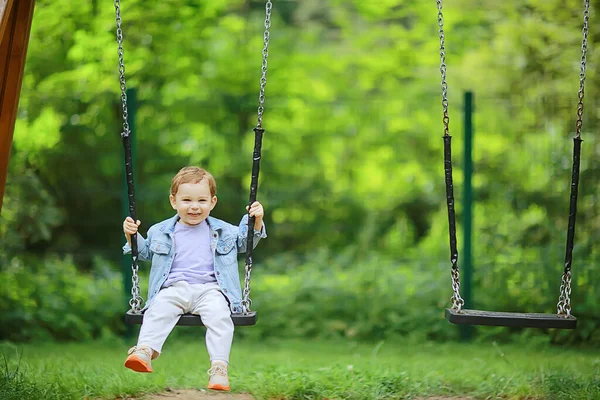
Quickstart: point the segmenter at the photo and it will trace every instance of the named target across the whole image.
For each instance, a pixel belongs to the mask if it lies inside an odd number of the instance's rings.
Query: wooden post
[[[4,33],[8,24],[8,22],[10,14],[14,1],[12,0],[0,0],[0,38],[4,38]]]
[[[0,19],[1,23],[0,32],[0,211],[1,211],[9,160],[18,105],[31,26],[35,0],[0,0]]]

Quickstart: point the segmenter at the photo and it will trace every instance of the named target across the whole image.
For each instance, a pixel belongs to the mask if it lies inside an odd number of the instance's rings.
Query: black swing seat
[[[232,314],[231,317],[235,326],[251,326],[256,324],[257,319],[257,315],[255,311],[251,311],[247,313]],[[176,325],[183,326],[204,326],[200,316],[191,314],[183,314]],[[143,313],[135,313],[130,310],[125,315],[125,322],[130,325],[141,325],[143,320]]]
[[[504,312],[484,311],[465,309],[459,311],[448,307],[445,311],[445,316],[448,321],[454,324],[467,325],[502,326],[511,327],[534,328],[547,328],[570,329],[575,329],[577,324],[577,320],[575,316],[566,317],[555,314],[533,313],[518,313]]]

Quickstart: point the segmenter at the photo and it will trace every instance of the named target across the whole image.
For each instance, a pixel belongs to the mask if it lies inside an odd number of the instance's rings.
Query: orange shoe
[[[138,347],[135,346],[128,350],[128,356],[124,364],[125,367],[137,372],[147,373],[152,372],[151,362],[153,351],[150,347],[146,346],[142,346]]]
[[[215,362],[207,372],[210,377],[208,384],[208,389],[223,391],[230,391],[230,386],[228,377],[227,366],[225,363],[219,362]]]

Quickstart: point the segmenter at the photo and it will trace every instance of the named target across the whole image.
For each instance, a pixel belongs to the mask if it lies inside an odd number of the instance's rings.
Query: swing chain
[[[129,301],[129,304],[133,313],[141,313],[141,304],[143,300],[140,295],[139,280],[138,269],[137,256],[135,256],[135,260],[132,264],[132,286],[131,293],[132,297]],[[137,239],[132,236],[132,240]]]
[[[447,91],[448,87],[446,80],[446,58],[445,37],[443,25],[444,25],[444,19],[442,11],[442,0],[437,0],[438,16],[438,24],[439,28],[438,32],[440,41],[440,64],[441,80],[442,96],[443,116],[444,132],[444,136],[449,136],[449,126],[448,103]]]
[[[584,86],[586,78],[586,70],[587,56],[589,25],[589,12],[590,0],[584,0],[583,23],[579,81],[578,100],[577,112],[576,131],[576,140],[581,138],[583,113],[584,103],[583,105],[584,95]],[[571,286],[572,278],[570,266],[563,272],[561,281],[559,301],[557,305],[557,314],[569,318],[571,315]]]
[[[559,301],[557,307],[558,315],[563,315],[568,319],[571,315],[571,303],[570,299],[571,293],[571,271],[564,271],[560,288],[560,294]]]
[[[250,284],[252,265],[251,263],[245,263],[245,276],[243,294],[243,298],[241,304],[243,313],[247,313],[251,311],[250,306],[251,308],[252,301],[249,296],[250,296]]]
[[[128,116],[127,97],[126,92],[127,88],[126,83],[124,57],[122,24],[120,0],[114,0],[115,13],[116,17],[116,32],[118,48],[119,75],[122,107],[123,129],[121,135],[122,138],[129,138],[130,134],[130,127],[128,121]],[[140,294],[138,268],[139,270],[137,254],[132,254],[132,281],[131,298],[129,304],[133,313],[140,313],[143,300]],[[137,236],[133,234],[131,240],[137,240]]]
[[[446,137],[450,136],[449,133],[448,95],[447,91],[448,87],[446,79],[446,51],[445,44],[444,19],[442,10],[443,4],[442,0],[436,0],[438,12],[437,16],[439,29],[438,32],[440,43],[440,66],[441,78],[442,98],[443,114],[444,136]],[[464,300],[460,295],[460,274],[459,269],[455,267],[454,261],[451,271],[453,294],[451,298],[452,308],[460,312],[464,304]]]
[[[453,294],[451,298],[452,304],[452,308],[460,312],[464,304],[464,299],[461,298],[459,290],[460,288],[460,274],[458,268],[454,269],[455,268],[451,269],[452,282]]]
[[[262,130],[262,119],[264,111],[265,93],[265,89],[267,81],[266,75],[267,71],[268,49],[270,34],[272,6],[271,0],[267,0],[265,7],[265,29],[263,37],[264,39],[264,44],[262,52],[262,58],[259,99],[257,128]],[[251,256],[245,263],[245,273],[243,294],[243,298],[241,304],[243,313],[247,313],[251,311],[250,286],[252,266]]]
[[[262,129],[262,119],[264,111],[265,89],[267,81],[266,76],[267,70],[268,48],[270,36],[271,16],[272,6],[272,2],[268,0],[265,7],[266,9],[264,40],[264,46],[262,52],[262,64],[261,68],[262,74],[260,80],[259,104],[258,109],[258,120],[257,127]]]
[[[119,65],[120,83],[122,107],[123,126],[122,137],[128,137],[130,133],[130,129],[128,121],[128,111],[126,89],[125,69],[124,58],[123,40],[122,23],[120,5],[120,0],[114,0],[114,3],[116,15],[116,24],[117,30],[116,30],[118,46],[118,59]]]
[[[577,110],[576,135],[578,139],[581,137],[583,110],[584,106],[583,102],[584,96],[584,87],[586,76],[587,49],[588,45],[588,38],[589,12],[590,0],[584,0],[584,6],[582,36],[581,54],[580,67],[578,99],[579,99]]]

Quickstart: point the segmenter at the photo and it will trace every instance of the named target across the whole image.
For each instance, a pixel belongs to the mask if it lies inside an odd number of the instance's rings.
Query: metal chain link
[[[437,4],[438,12],[437,16],[439,29],[438,31],[440,43],[440,68],[441,78],[442,98],[443,114],[444,136],[449,136],[448,96],[447,91],[448,87],[446,79],[446,53],[444,27],[444,19],[442,9],[443,5],[442,0],[437,0]],[[460,295],[460,273],[458,268],[452,268],[451,273],[453,294],[451,298],[452,308],[460,312],[464,304],[464,300]]]
[[[268,64],[268,48],[270,35],[272,4],[271,0],[267,0],[265,7],[265,31],[263,36],[264,40],[264,44],[262,52],[262,60],[260,84],[259,99],[257,128],[262,128],[262,119],[264,111],[265,93],[265,89],[267,81],[266,76]],[[241,304],[243,313],[247,313],[251,311],[250,286],[252,266],[252,262],[245,264],[245,274],[243,294],[243,298]]]
[[[586,77],[586,69],[589,27],[589,14],[590,0],[584,0],[583,22],[580,67],[578,98],[577,115],[576,128],[576,138],[581,139],[583,113],[584,105],[583,101],[584,97],[584,88]],[[571,286],[572,278],[570,269],[564,271],[561,281],[559,300],[557,306],[557,314],[569,318],[571,315]]]
[[[120,4],[120,0],[114,0],[114,3],[116,15],[116,23],[117,31],[116,29],[118,48],[118,57],[119,65],[120,83],[122,107],[123,126],[122,137],[127,137],[130,133],[130,129],[128,121],[128,113],[126,89],[125,69],[124,60],[123,37]]]
[[[132,298],[128,301],[132,312],[137,313],[141,313],[141,305],[143,301],[142,297],[140,295],[139,281],[138,268],[137,257],[135,257],[135,261],[132,264],[132,287],[131,292]]]
[[[128,110],[127,103],[125,69],[124,60],[123,37],[120,0],[114,0],[115,13],[116,17],[116,31],[118,47],[119,76],[121,93],[123,128],[121,135],[123,139],[130,136],[130,129],[128,121]],[[140,313],[143,300],[140,294],[137,255],[132,256],[132,281],[131,298],[129,302],[132,312],[136,313]],[[131,240],[136,240],[135,234]]]
[[[464,299],[461,298],[459,290],[460,288],[460,274],[458,269],[451,269],[452,282],[453,294],[451,298],[452,304],[452,308],[460,312],[464,304]]]
[[[442,10],[442,0],[437,0],[438,16],[438,24],[439,28],[438,32],[440,41],[440,64],[441,80],[442,96],[443,116],[444,132],[444,136],[449,136],[449,126],[448,103],[447,91],[448,87],[446,80],[446,59],[445,38],[443,24],[444,26],[444,20]]]
[[[577,110],[576,137],[580,138],[581,134],[582,124],[584,91],[584,87],[586,76],[587,46],[588,48],[588,34],[589,12],[590,0],[584,0],[584,19],[582,31],[582,43],[581,48],[580,71],[579,80],[580,82],[578,96],[579,101]]]
[[[268,0],[265,7],[266,9],[264,40],[264,46],[262,52],[263,57],[262,62],[261,70],[262,74],[260,80],[259,104],[258,109],[258,120],[257,127],[262,129],[262,119],[264,111],[265,89],[267,81],[266,76],[267,71],[268,49],[270,34],[272,4],[272,2]]]
[[[252,265],[247,263],[245,266],[245,276],[243,294],[243,298],[241,304],[243,313],[247,313],[251,311],[251,307],[252,301],[249,296],[250,296],[250,284]]]
[[[589,0],[584,0],[584,22],[582,32],[583,37],[581,48],[582,52],[580,64],[580,86],[578,94],[579,101],[577,111],[576,136],[579,139],[581,135],[583,110],[584,87],[586,76],[587,47],[589,18]],[[446,74],[445,53],[445,38],[443,26],[442,0],[437,0],[438,14],[438,20],[440,44],[440,67],[441,77],[444,135],[449,135],[449,122]],[[569,318],[571,314],[571,271],[565,271],[562,278],[559,300],[557,307],[559,315],[564,315]],[[458,269],[451,269],[452,278],[453,294],[452,299],[452,308],[460,311],[465,302],[461,297],[459,292],[460,286],[460,278]]]
[[[570,270],[563,273],[562,280],[560,288],[560,292],[559,301],[557,305],[557,315],[563,315],[568,319],[571,315],[571,303],[570,299],[571,293],[571,272]]]

